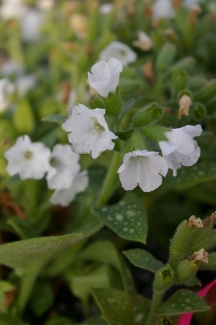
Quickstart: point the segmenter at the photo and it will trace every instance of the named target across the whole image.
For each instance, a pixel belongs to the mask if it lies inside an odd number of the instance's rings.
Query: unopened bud
[[[191,98],[187,95],[185,94],[180,98],[179,103],[179,105],[178,118],[181,118],[183,116],[187,116],[189,115],[189,111],[192,104]]]
[[[174,273],[170,266],[168,265],[167,265],[161,269],[155,274],[154,285],[155,289],[159,291],[168,289],[172,284],[174,279]]]
[[[179,283],[183,283],[189,281],[195,274],[197,270],[197,265],[194,260],[190,261],[187,259],[183,259],[178,265],[176,269],[176,281]]]
[[[153,47],[153,43],[152,39],[144,32],[140,31],[138,33],[138,40],[134,41],[133,44],[136,47],[143,51],[147,51],[151,49]]]
[[[146,79],[150,85],[151,84],[152,84],[154,80],[154,74],[152,61],[147,61],[143,66],[143,74]]]
[[[206,249],[202,248],[200,250],[195,252],[191,255],[188,258],[189,261],[193,261],[192,260],[196,262],[200,261],[201,262],[208,263],[208,253],[204,250]]]

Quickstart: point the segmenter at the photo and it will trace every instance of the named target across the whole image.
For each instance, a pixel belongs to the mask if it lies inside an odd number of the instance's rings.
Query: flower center
[[[120,50],[119,51],[120,55],[125,56],[126,55],[126,51],[122,49]]]
[[[105,129],[98,121],[94,121],[94,129],[99,132],[101,132],[105,131]]]
[[[31,159],[33,157],[33,153],[30,151],[28,150],[23,153],[23,154],[26,159]]]
[[[50,165],[57,168],[60,164],[61,165],[58,159],[57,159],[53,157],[52,159],[51,157],[50,164]]]

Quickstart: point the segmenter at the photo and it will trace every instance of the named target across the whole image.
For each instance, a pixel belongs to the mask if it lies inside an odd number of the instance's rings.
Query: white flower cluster
[[[5,156],[9,162],[7,170],[10,175],[20,174],[21,179],[33,178],[38,179],[42,178],[46,172],[46,177],[49,188],[55,190],[50,200],[54,204],[60,204],[66,206],[72,201],[76,194],[85,190],[88,184],[87,172],[80,172],[79,158],[79,154],[91,154],[92,158],[96,159],[100,154],[106,150],[113,150],[115,143],[112,141],[118,138],[114,133],[109,130],[107,123],[105,119],[106,110],[101,108],[91,109],[81,104],[77,104],[71,108],[69,116],[67,120],[62,126],[63,130],[68,131],[68,139],[72,146],[72,151],[69,145],[56,145],[52,152],[41,143],[32,143],[28,136],[20,137],[14,146],[5,153]],[[118,170],[120,180],[124,189],[131,190],[138,186],[145,192],[149,192],[159,187],[162,182],[162,176],[166,177],[169,168],[173,170],[173,175],[176,176],[177,170],[183,166],[190,166],[194,164],[198,161],[200,154],[200,149],[193,138],[201,134],[202,130],[200,125],[193,126],[188,124],[187,126],[169,131],[165,133],[167,141],[159,141],[159,145],[162,155],[155,151],[139,150],[139,148],[124,155],[123,163]],[[102,61],[94,65],[88,75],[90,85],[103,97],[108,97],[109,93],[115,93],[119,83],[119,77],[122,70],[122,65],[116,58],[112,58],[107,61]]]
[[[201,135],[202,130],[200,125],[193,126],[190,125],[170,131],[165,134],[168,140],[158,142],[163,156],[159,156],[159,152],[143,150],[137,150],[125,154],[122,164],[118,170],[120,180],[124,189],[132,191],[138,184],[144,192],[148,192],[152,191],[160,186],[162,182],[162,176],[166,176],[169,168],[173,170],[173,175],[176,176],[177,170],[182,166],[190,166],[194,164],[198,161],[200,154],[200,149],[193,137]],[[109,130],[106,122],[104,118],[105,110],[99,108],[92,110],[81,104],[72,107],[69,118],[62,126],[63,130],[70,132],[68,138],[74,152],[81,154],[90,153],[95,160],[104,150],[111,150],[115,147],[112,140],[118,138],[115,134]],[[89,82],[92,88],[96,90],[101,96],[106,98],[111,93],[115,92],[119,82],[119,76],[122,70],[122,65],[117,59],[111,58],[108,62],[102,61],[94,65],[88,75]]]
[[[29,137],[26,135],[18,138],[15,145],[5,152],[5,156],[8,161],[7,172],[12,176],[18,174],[22,180],[33,178],[38,180],[44,177],[45,173],[47,173],[46,177],[48,185],[48,188],[55,190],[50,199],[50,202],[54,204],[59,204],[66,207],[75,198],[76,194],[84,191],[88,185],[88,177],[86,171],[80,172],[80,166],[78,162],[80,156],[76,153],[72,152],[69,145],[60,145],[58,144],[54,147],[52,152],[41,143],[39,142],[32,143]]]
[[[200,156],[200,149],[193,137],[201,135],[202,129],[200,125],[193,126],[189,125],[184,127],[176,129],[166,132],[167,141],[160,141],[159,144],[162,154],[162,158],[158,152],[143,150],[138,150],[125,154],[123,163],[120,167],[118,171],[123,188],[127,190],[133,190],[138,184],[144,192],[148,192],[152,191],[160,186],[162,182],[162,176],[166,176],[168,169],[172,169],[175,177],[177,174],[177,170],[182,166],[191,166],[197,162]]]

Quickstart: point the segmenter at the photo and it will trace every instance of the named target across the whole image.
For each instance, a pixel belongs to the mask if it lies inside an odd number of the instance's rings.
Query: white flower
[[[123,66],[127,66],[128,64],[133,62],[136,61],[137,57],[137,55],[133,50],[132,52],[131,48],[124,44],[118,41],[112,41],[100,54],[100,60],[106,60],[106,61],[112,58],[115,58],[121,62]]]
[[[138,40],[134,41],[133,44],[136,47],[143,51],[147,51],[151,49],[153,47],[153,43],[152,39],[144,32],[140,31],[138,33]]]
[[[6,20],[15,18],[16,19],[20,19],[24,14],[27,8],[23,3],[23,1],[21,0],[4,0],[0,1],[2,2],[0,9],[0,16],[1,18]]]
[[[168,169],[167,163],[166,163],[165,159],[158,155],[158,152],[150,152],[146,150],[138,150],[125,154],[124,158],[123,163],[118,170],[119,175],[122,185],[125,190],[130,190],[134,189],[138,184],[144,192],[148,192],[152,191],[160,186],[162,182],[162,176],[160,175],[166,176]]]
[[[72,145],[73,151],[77,153],[91,153],[93,158],[96,159],[103,151],[107,150],[111,150],[114,148],[114,144],[111,140],[117,138],[113,132],[109,131],[107,124],[104,118],[105,109],[99,109],[99,108],[92,110],[84,105],[80,104],[74,106],[71,110],[71,114],[66,122],[62,126],[64,131],[71,132],[68,136],[69,141]]]
[[[105,15],[110,13],[112,10],[113,9],[113,5],[109,3],[104,3],[106,4],[102,4],[99,9],[101,13]]]
[[[8,79],[4,78],[0,80],[0,112],[3,112],[8,106],[10,102],[9,101],[9,97],[14,91],[14,87],[13,85]]]
[[[174,16],[175,14],[172,4],[171,0],[156,0],[153,4],[152,8],[153,12],[153,19],[158,20],[156,19],[163,18],[170,18]]]
[[[69,188],[61,190],[56,190],[52,195],[50,199],[50,202],[55,205],[58,205],[67,206],[72,202],[76,195],[77,194],[83,192],[87,188],[88,184],[88,179],[87,172],[85,171],[82,172],[77,174],[71,183]]]
[[[1,65],[0,72],[1,74],[6,76],[15,75],[21,75],[23,72],[24,71],[23,66],[18,63],[11,60],[6,60],[2,66]]]
[[[200,149],[197,144],[193,137],[198,136],[202,133],[201,125],[192,126],[188,124],[187,126],[169,131],[165,133],[165,134],[169,141],[160,141],[159,144],[163,155],[167,162],[169,168],[173,170],[173,176],[177,176],[177,170],[182,166],[180,165],[186,166],[190,166],[196,163],[200,156]]]
[[[48,183],[48,187],[51,189],[62,190],[60,189],[65,189],[70,187],[72,181],[77,173],[80,169],[80,166],[78,162],[79,158],[79,155],[73,152],[72,151],[70,146],[68,145],[63,145],[57,144],[54,148],[52,154],[51,152],[50,161],[50,167],[48,173],[46,177]]]
[[[32,75],[28,74],[30,75],[25,75],[21,77],[19,77],[16,81],[16,87],[18,92],[20,96],[23,96],[31,89],[36,85],[36,79],[34,75]]]
[[[111,58],[108,62],[104,61],[101,61],[92,66],[91,70],[91,74],[89,71],[88,74],[88,78],[90,86],[94,89],[103,97],[107,97],[110,92],[114,93],[119,83],[119,76],[123,69],[122,65],[117,59],[113,58]]]
[[[6,169],[8,173],[12,176],[19,173],[21,179],[27,179],[31,178],[36,179],[41,179],[49,168],[49,164],[50,150],[43,145],[45,144],[37,142],[32,143],[28,135],[20,136],[17,140],[15,145],[5,152],[5,156],[8,161],[8,165]]]
[[[42,14],[36,10],[34,9],[29,9],[23,17],[21,21],[21,23],[22,39],[26,42],[32,42],[37,41],[39,40],[41,35],[40,30],[43,19]]]
[[[54,8],[55,4],[54,0],[39,0],[39,1],[38,5],[41,10],[50,10]]]
[[[183,5],[187,8],[192,9],[194,5],[197,5],[202,1],[198,0],[184,0],[183,3]]]

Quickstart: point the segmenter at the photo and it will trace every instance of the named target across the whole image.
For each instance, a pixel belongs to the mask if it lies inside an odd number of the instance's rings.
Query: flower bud
[[[199,122],[200,121],[204,119],[206,115],[206,109],[204,105],[200,103],[197,103],[193,105],[191,109],[193,118],[194,120]]]
[[[173,44],[169,43],[166,43],[162,48],[159,53],[158,56],[156,64],[156,70],[158,71],[162,71],[168,68],[169,66],[173,61],[176,54],[176,48]]]
[[[208,82],[206,86],[205,86],[200,90],[196,93],[195,94],[193,100],[199,102],[206,103],[211,100],[215,96],[216,90],[216,80],[212,80]]]
[[[155,274],[154,285],[155,289],[159,291],[163,290],[167,290],[172,284],[174,279],[174,273],[172,269],[169,265],[166,265],[166,266],[162,268]]]
[[[184,95],[180,98],[179,103],[180,107],[179,105],[178,117],[179,119],[183,116],[188,116],[189,114],[189,110],[192,104],[191,98],[187,95]]]
[[[197,265],[194,260],[190,261],[187,259],[183,259],[178,265],[176,269],[176,282],[181,283],[183,283],[189,281],[195,274],[197,270]]]
[[[173,97],[176,98],[177,98],[178,93],[186,87],[188,80],[188,75],[186,71],[182,70],[178,70],[176,71],[175,71],[172,77],[172,89]]]
[[[190,247],[192,241],[197,229],[197,226],[193,225],[190,221],[183,220],[185,221],[181,222],[177,229],[175,234],[171,242],[170,253],[170,261],[171,265],[176,263],[179,260],[186,257],[188,255],[187,250],[188,252],[188,247]]]

